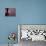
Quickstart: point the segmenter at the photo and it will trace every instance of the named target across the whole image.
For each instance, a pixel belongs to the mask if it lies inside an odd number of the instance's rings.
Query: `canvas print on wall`
[[[46,41],[46,25],[29,25],[31,24],[27,25],[26,24],[24,25],[20,25],[22,24],[18,25],[18,30],[19,30],[18,34],[20,31],[20,40],[24,40],[25,38],[25,40],[38,41]]]
[[[5,16],[16,16],[16,9],[14,8],[5,8]]]

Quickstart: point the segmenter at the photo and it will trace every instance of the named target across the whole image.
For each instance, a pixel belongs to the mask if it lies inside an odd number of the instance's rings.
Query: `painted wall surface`
[[[16,35],[18,31],[17,28],[17,24],[46,24],[46,0],[0,0],[0,44],[7,44],[8,42],[7,35],[8,37],[9,32],[16,32]],[[8,7],[9,8],[16,8],[16,17],[5,17],[4,13],[4,9]],[[16,41],[17,43],[17,38]]]

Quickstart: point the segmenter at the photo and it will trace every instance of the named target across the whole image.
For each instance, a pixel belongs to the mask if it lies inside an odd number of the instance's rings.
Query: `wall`
[[[5,8],[8,8],[6,7],[11,8],[13,8],[11,7],[16,8],[16,2],[12,0],[0,0],[0,44],[7,44],[9,42],[8,38],[8,34],[11,32],[16,32],[16,36],[18,31],[17,30],[17,18],[18,18],[16,14],[16,17],[6,17],[4,13]],[[17,38],[15,42],[17,43],[17,41],[18,43]]]
[[[18,12],[17,16],[18,14],[20,19],[21,17],[20,22],[22,24],[46,24],[46,0],[24,0],[22,1],[23,0],[15,2],[17,3],[16,7],[17,9],[17,14]],[[19,7],[19,8],[18,9],[18,7]]]
[[[9,32],[13,31],[11,32],[16,32],[17,34],[17,24],[46,24],[46,0],[0,0],[0,44],[3,43],[8,43],[8,41],[7,37],[9,33]],[[12,7],[16,8],[16,17],[5,17],[4,13],[4,9],[7,7]],[[17,40],[16,41],[17,43]]]

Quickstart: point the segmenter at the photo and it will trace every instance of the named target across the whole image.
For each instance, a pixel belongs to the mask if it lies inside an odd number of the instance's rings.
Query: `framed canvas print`
[[[16,16],[16,8],[5,8],[5,16]]]
[[[18,26],[18,32],[20,37],[19,38],[20,40],[19,41],[23,40],[27,40],[36,41],[46,41],[46,25],[41,24],[43,25],[34,24],[36,25],[32,24],[21,24],[19,25]],[[19,32],[20,32],[20,33],[19,34]]]
[[[39,44],[44,42],[46,42],[46,24],[18,24],[18,42],[21,43],[20,46],[28,46],[26,45],[31,46],[33,42],[34,45],[34,42]],[[40,42],[41,43],[39,43],[39,42]]]

